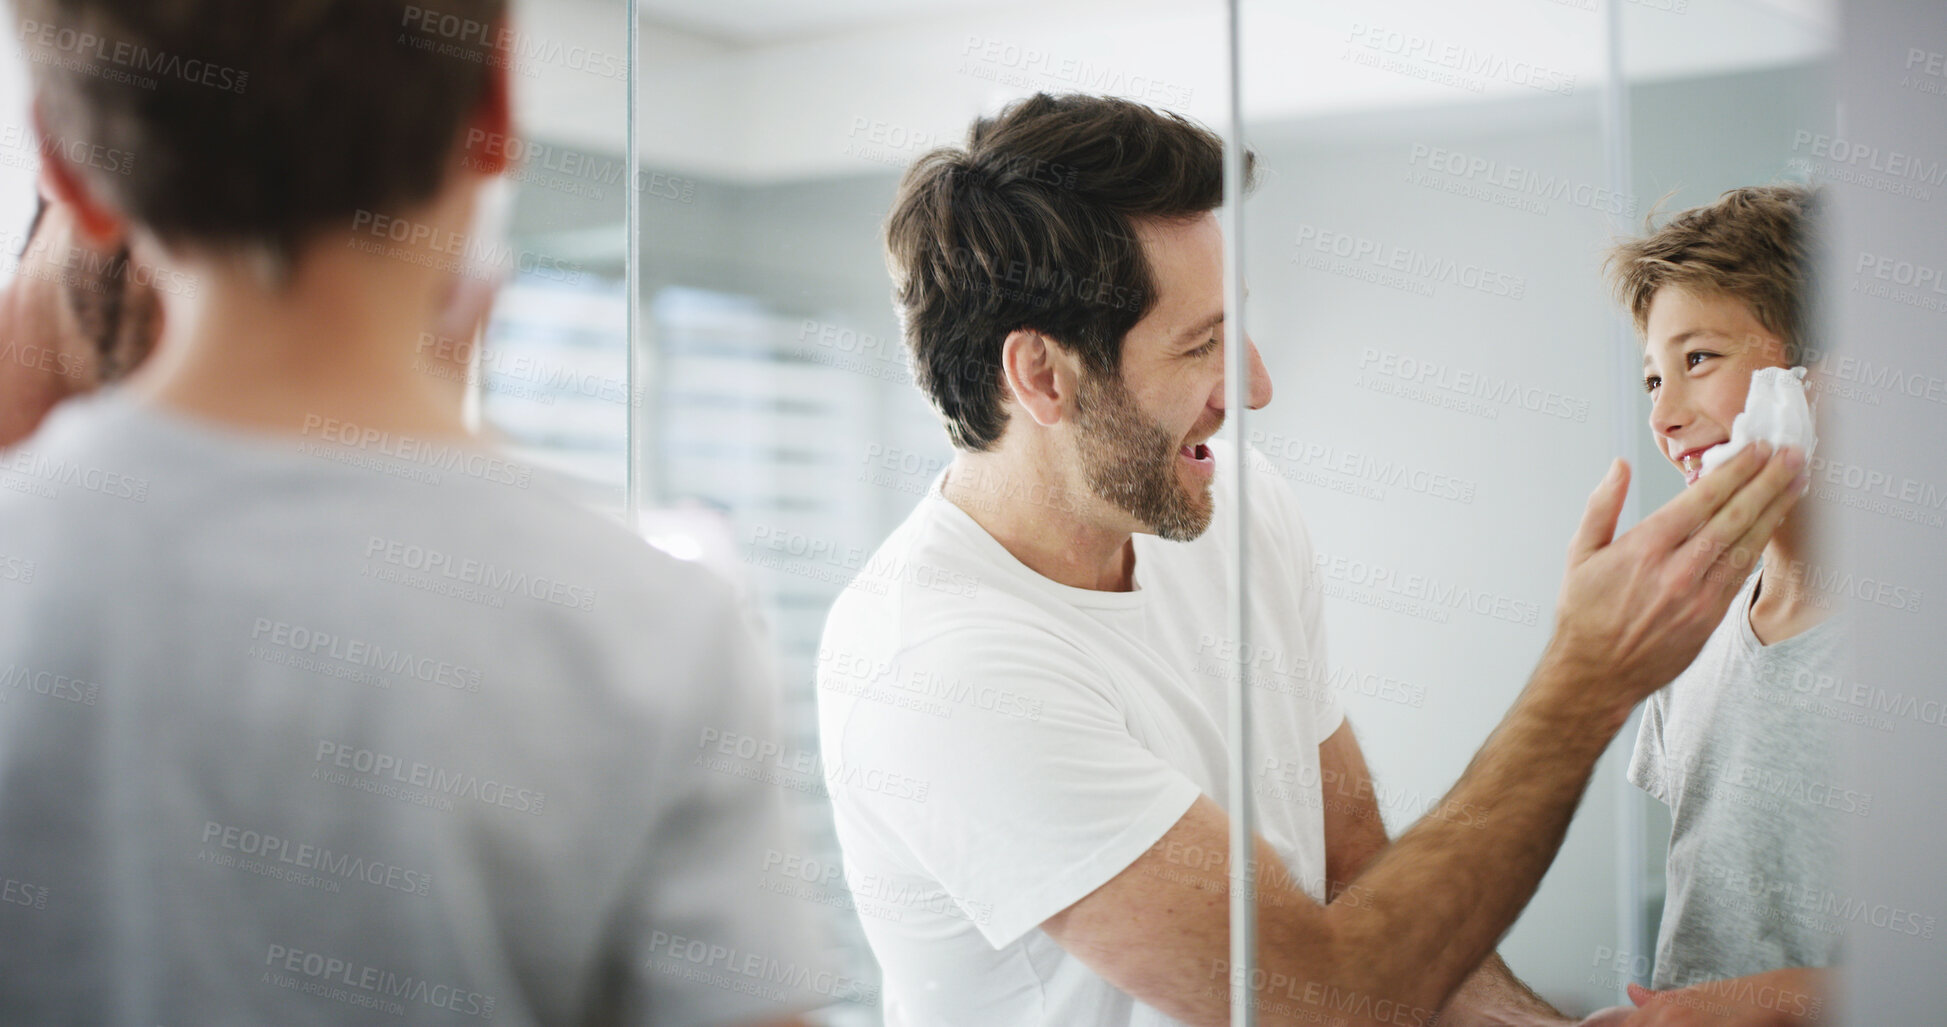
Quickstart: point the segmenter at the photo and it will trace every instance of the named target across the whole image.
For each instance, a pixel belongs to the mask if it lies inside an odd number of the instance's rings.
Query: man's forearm
[[[1469,1027],[1473,1025],[1509,1025],[1558,1025],[1571,1020],[1519,980],[1498,954],[1490,954],[1477,971],[1466,979],[1444,1007],[1437,1022],[1440,1027]]]
[[[1421,1010],[1438,1010],[1486,958],[1531,895],[1557,850],[1596,761],[1627,714],[1570,702],[1579,680],[1566,669],[1545,661],[1528,687],[1439,808],[1425,816],[1365,869],[1357,879],[1359,902],[1332,904],[1326,911],[1336,988]],[[1295,966],[1288,971],[1316,979],[1317,968]],[[1277,938],[1266,936],[1266,949],[1275,949]]]
[[[1349,892],[1354,882],[1391,843],[1377,801],[1371,775],[1349,720],[1320,744],[1321,780],[1341,798],[1351,793],[1349,801],[1327,804],[1325,817],[1327,868],[1326,893],[1328,903],[1349,894],[1348,901],[1358,902],[1362,894]],[[1497,954],[1490,954],[1477,970],[1467,978],[1439,1014],[1438,1027],[1503,1027],[1538,1024],[1559,1027],[1571,1021],[1521,982]]]

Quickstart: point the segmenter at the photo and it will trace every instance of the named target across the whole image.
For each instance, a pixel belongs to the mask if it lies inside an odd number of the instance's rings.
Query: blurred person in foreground
[[[906,175],[887,226],[889,262],[915,370],[958,452],[830,614],[821,646],[820,728],[827,766],[875,769],[831,788],[847,874],[865,893],[928,896],[926,907],[863,921],[883,969],[889,1023],[1119,1027],[1229,1023],[1230,989],[1226,665],[1240,653],[1226,622],[1226,569],[1238,546],[1233,452],[1215,435],[1227,417],[1224,347],[1242,345],[1249,408],[1271,402],[1269,373],[1223,300],[1222,140],[1183,118],[1110,97],[1039,95],[975,122],[965,145],[924,154]],[[1552,862],[1597,759],[1634,707],[1690,661],[1731,600],[1740,573],[1796,497],[1793,453],[1756,448],[1618,537],[1627,465],[1612,464],[1571,540],[1553,636],[1522,693],[1442,803],[1389,840],[1360,745],[1329,681],[1315,552],[1295,497],[1262,455],[1246,452],[1253,749],[1258,945],[1249,991],[1261,1024],[1503,1025],[1572,1023],[1517,981],[1493,951]],[[916,803],[893,780],[925,783]]]
[[[798,903],[756,887],[766,857],[791,851],[775,786],[699,758],[701,738],[772,738],[766,663],[725,585],[555,495],[531,469],[468,436],[450,384],[414,365],[424,326],[439,322],[481,183],[500,171],[510,120],[503,0],[254,2],[238,0],[19,0],[17,28],[33,73],[38,131],[140,154],[140,174],[112,177],[50,156],[46,177],[91,246],[125,235],[136,260],[183,287],[157,289],[165,316],[156,353],[121,386],[61,403],[34,434],[31,489],[0,491],[0,951],[0,1021],[96,1023],[726,1024],[774,1021],[839,997],[855,986],[825,972]],[[130,54],[164,55],[135,77]]]
[[[1841,833],[1847,819],[1871,813],[1871,796],[1838,782],[1838,726],[1863,694],[1844,667],[1845,620],[1834,614],[1831,565],[1817,550],[1819,503],[1800,503],[1765,546],[1761,560],[1692,664],[1647,700],[1628,779],[1671,808],[1673,822],[1651,989],[1629,986],[1638,1010],[1620,1009],[1596,1023],[1749,1025],[1830,1023],[1830,967],[1836,965],[1850,909],[1865,909],[1838,892]],[[1807,384],[1819,382],[1811,302],[1817,192],[1799,184],[1732,189],[1713,203],[1678,213],[1658,229],[1615,246],[1609,264],[1611,282],[1643,338],[1643,385],[1652,400],[1649,428],[1659,451],[1692,489],[1704,478],[1703,455],[1731,440],[1733,421],[1744,411],[1754,371],[1808,366]],[[1924,925],[1909,913],[1888,928],[1920,934]]]

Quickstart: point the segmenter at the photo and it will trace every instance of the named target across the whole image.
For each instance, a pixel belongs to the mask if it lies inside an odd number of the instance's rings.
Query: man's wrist
[[[1572,738],[1588,740],[1600,749],[1605,748],[1626,722],[1635,705],[1633,700],[1626,705],[1614,697],[1614,685],[1606,669],[1569,659],[1551,651],[1544,654],[1519,702],[1525,712],[1549,729],[1565,732]]]

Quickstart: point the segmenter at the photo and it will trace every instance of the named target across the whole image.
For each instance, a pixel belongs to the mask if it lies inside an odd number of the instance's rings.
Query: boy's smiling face
[[[1701,475],[1701,456],[1706,450],[1730,440],[1732,422],[1744,408],[1752,373],[1765,367],[1787,367],[1785,342],[1761,324],[1746,302],[1723,294],[1695,291],[1677,286],[1665,286],[1653,295],[1645,326],[1644,381],[1652,400],[1650,427],[1664,457],[1693,485]]]

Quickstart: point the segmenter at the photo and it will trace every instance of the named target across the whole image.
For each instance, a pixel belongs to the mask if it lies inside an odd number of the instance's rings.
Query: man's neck
[[[986,453],[960,452],[946,472],[943,494],[1029,569],[1060,584],[1097,591],[1131,591],[1134,587],[1134,554],[1131,532],[1126,527],[1104,526],[1093,518],[1114,513],[1079,480],[1072,481],[1049,469],[1061,466],[1052,453],[1030,454],[997,451]]]
[[[165,335],[148,365],[130,379],[129,391],[167,408],[248,429],[281,434],[301,434],[328,420],[380,431],[435,437],[465,436],[460,408],[446,382],[413,364],[421,329],[433,321],[439,279],[397,260],[318,247],[284,290],[268,290],[235,264],[201,262],[183,269],[197,285],[194,295],[169,297]]]

